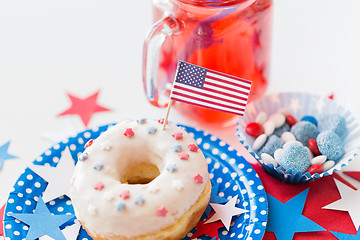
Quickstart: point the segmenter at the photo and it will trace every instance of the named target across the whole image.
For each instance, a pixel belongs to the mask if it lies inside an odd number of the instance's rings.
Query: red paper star
[[[194,177],[195,183],[200,184],[204,183],[203,182],[203,178],[200,174],[196,174]]]
[[[157,216],[164,217],[165,217],[168,211],[167,210],[164,206],[162,206],[158,208],[157,211]]]
[[[182,153],[178,153],[179,158],[182,160],[188,160],[189,156],[190,155],[185,152],[180,152]]]
[[[133,128],[127,128],[124,132],[123,134],[127,137],[129,137],[129,138],[133,136],[134,134],[134,133],[132,129]]]
[[[199,148],[196,144],[189,144],[188,146],[189,150],[193,152],[197,152]]]
[[[176,132],[172,134],[172,138],[173,137],[177,140],[181,140],[183,137],[183,133],[179,132]]]
[[[357,180],[358,181],[360,181],[360,171],[344,171],[343,173]]]
[[[3,225],[4,212],[5,208],[5,204],[1,207],[0,212],[0,236],[4,236]]]
[[[67,94],[71,101],[72,106],[57,116],[72,115],[76,114],[79,115],[81,119],[85,126],[87,126],[90,120],[90,119],[94,113],[106,111],[110,111],[109,109],[101,106],[97,103],[97,99],[99,92],[100,91],[98,91],[93,94],[83,99],[72,95],[69,93]]]
[[[225,226],[223,224],[221,221],[217,221],[212,223],[205,224],[206,220],[202,221],[199,221],[197,225],[196,226],[196,231],[190,239],[190,240],[196,238],[205,234],[212,238],[214,238],[218,239],[218,229],[219,229]]]

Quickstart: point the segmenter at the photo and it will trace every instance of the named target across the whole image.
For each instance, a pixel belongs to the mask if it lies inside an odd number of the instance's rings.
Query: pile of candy
[[[255,138],[253,144],[252,148],[261,158],[266,165],[271,164],[276,168],[281,165],[285,170],[292,170],[294,174],[299,171],[303,174],[308,171],[311,175],[317,173],[321,173],[330,169],[335,165],[338,160],[342,158],[345,153],[343,139],[347,133],[346,122],[344,118],[337,114],[330,114],[325,116],[318,121],[314,116],[305,116],[299,121],[293,117],[288,109],[282,109],[269,117],[265,112],[260,112],[257,116],[255,122],[248,123],[245,129],[246,133]]]

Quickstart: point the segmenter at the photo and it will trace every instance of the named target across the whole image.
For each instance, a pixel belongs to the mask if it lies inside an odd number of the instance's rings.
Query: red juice
[[[272,0],[234,0],[222,1],[200,0],[159,0],[154,2],[154,21],[161,20],[168,12],[179,22],[180,30],[166,38],[160,50],[158,79],[159,83],[167,83],[167,92],[170,93],[172,83],[174,78],[178,60],[182,60],[196,65],[253,81],[248,101],[254,100],[264,95],[268,84],[269,70],[270,45],[272,18]],[[191,105],[175,102],[174,107],[185,116],[194,120],[207,123],[218,122],[226,122],[235,116],[231,114],[202,108]]]

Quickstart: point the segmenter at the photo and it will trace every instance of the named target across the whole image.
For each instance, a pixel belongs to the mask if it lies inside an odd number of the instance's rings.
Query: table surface
[[[8,153],[17,156],[17,159],[6,160],[0,172],[0,206],[4,203],[13,184],[23,169],[37,157],[54,143],[43,137],[58,132],[68,124],[74,127],[74,131],[82,131],[84,126],[78,116],[57,117],[57,115],[70,106],[70,101],[66,94],[70,93],[79,97],[86,97],[99,90],[98,103],[112,110],[93,115],[88,127],[92,127],[129,118],[136,119],[145,116],[152,118],[164,117],[166,110],[155,108],[148,103],[143,92],[141,76],[141,67],[143,39],[152,22],[151,1],[142,1],[139,7],[139,1],[123,1],[111,0],[105,1],[81,0],[75,1],[65,0],[56,2],[43,0],[25,1],[10,1],[0,0],[0,133],[0,146],[10,141]],[[359,0],[348,0],[346,5],[334,0],[290,0],[284,1],[274,0],[274,13],[270,86],[267,93],[282,91],[304,91],[326,95],[334,93],[336,100],[348,107],[357,115],[360,105],[358,97],[359,78],[357,72],[360,53],[360,16],[358,12],[360,5]],[[242,146],[236,140],[234,125],[223,128],[215,128],[188,121],[172,110],[170,120],[208,130],[246,154]],[[249,161],[253,160],[247,155]]]

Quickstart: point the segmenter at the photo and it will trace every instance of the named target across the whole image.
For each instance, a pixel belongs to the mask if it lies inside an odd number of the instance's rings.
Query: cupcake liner
[[[283,181],[294,184],[299,184],[309,182],[325,176],[330,175],[344,167],[358,155],[360,150],[360,127],[358,119],[348,110],[334,101],[328,98],[308,93],[290,93],[278,93],[272,94],[250,103],[247,107],[245,114],[239,121],[237,127],[237,133],[239,140],[255,159],[259,162],[266,172]],[[254,139],[245,132],[245,128],[248,123],[254,122],[259,112],[264,111],[269,116],[280,110],[281,109],[289,109],[291,114],[298,120],[307,115],[311,115],[318,119],[330,113],[336,113],[344,117],[346,121],[347,132],[344,138],[344,143],[345,155],[336,162],[335,166],[323,173],[310,175],[308,172],[304,174],[300,172],[294,173],[291,169],[287,170],[280,166],[276,168],[271,164],[266,164],[256,153],[252,148]]]

